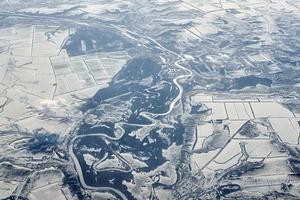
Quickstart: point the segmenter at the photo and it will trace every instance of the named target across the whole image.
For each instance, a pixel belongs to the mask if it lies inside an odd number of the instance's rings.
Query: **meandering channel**
[[[169,106],[169,108],[167,112],[161,113],[141,112],[140,115],[144,117],[145,117],[153,122],[150,126],[156,124],[156,119],[153,119],[157,116],[165,116],[171,113],[174,108],[178,102],[179,102],[182,97],[183,93],[183,89],[181,85],[179,84],[179,80],[180,80],[191,77],[192,75],[192,71],[184,67],[179,63],[184,62],[185,62],[185,58],[178,54],[164,47],[156,41],[153,39],[148,37],[144,37],[144,40],[145,39],[149,40],[156,44],[158,48],[162,50],[164,52],[170,53],[174,55],[179,58],[175,63],[174,63],[176,67],[183,70],[187,74],[180,75],[176,77],[173,79],[173,83],[175,84],[179,91],[177,96],[173,99]],[[123,129],[121,134],[117,137],[113,137],[109,136],[104,133],[99,133],[84,135],[78,135],[72,134],[74,137],[70,140],[68,148],[71,157],[74,162],[76,170],[79,176],[80,181],[83,187],[91,190],[100,191],[110,191],[119,195],[122,199],[127,200],[127,197],[120,191],[114,188],[110,187],[95,187],[87,185],[84,179],[83,173],[78,159],[74,153],[74,142],[78,139],[86,137],[93,137],[91,136],[103,137],[109,140],[114,140],[112,141],[120,140],[123,136],[125,131]],[[130,166],[131,166],[129,162],[128,162],[124,159],[126,163]],[[145,125],[145,126],[149,126],[150,125]],[[142,36],[139,38],[143,38]],[[138,35],[137,33],[134,34]],[[114,27],[116,27],[115,24]],[[132,166],[131,169],[132,171]],[[111,169],[114,170],[116,169]]]

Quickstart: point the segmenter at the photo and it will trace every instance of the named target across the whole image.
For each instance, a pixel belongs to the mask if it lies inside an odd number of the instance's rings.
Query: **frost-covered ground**
[[[193,199],[300,199],[300,176],[299,143],[300,125],[300,49],[299,45],[300,19],[300,3],[292,0],[245,0],[189,0],[129,1],[115,0],[64,1],[58,0],[49,2],[41,1],[6,0],[0,3],[0,199]]]

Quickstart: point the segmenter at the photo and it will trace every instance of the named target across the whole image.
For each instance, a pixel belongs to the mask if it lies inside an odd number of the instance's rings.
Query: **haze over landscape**
[[[300,1],[294,0],[54,0],[49,2],[40,0],[2,0],[0,6],[0,200],[97,200],[116,199],[129,200],[236,199],[253,200],[300,199],[300,5]]]

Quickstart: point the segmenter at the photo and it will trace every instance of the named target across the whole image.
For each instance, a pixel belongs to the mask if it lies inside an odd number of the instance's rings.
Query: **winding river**
[[[178,54],[164,47],[152,38],[139,36],[139,37],[152,42],[162,51],[166,53],[169,53],[178,57],[178,60],[174,63],[176,67],[183,70],[187,74],[180,75],[173,79],[173,83],[175,84],[179,91],[177,96],[173,99],[169,106],[169,110],[163,113],[159,113],[141,112],[140,115],[148,119],[154,123],[144,126],[151,126],[157,123],[155,119],[156,116],[165,116],[171,113],[173,109],[176,105],[181,99],[183,94],[183,87],[179,84],[179,80],[191,77],[192,75],[192,71],[184,67],[179,63],[185,62],[185,58]],[[68,149],[71,157],[74,162],[76,170],[78,174],[81,183],[84,188],[100,192],[109,191],[116,194],[122,198],[122,199],[127,200],[128,198],[120,191],[114,188],[110,187],[95,187],[87,185],[85,181],[83,173],[81,168],[80,163],[74,152],[74,142],[79,139],[86,137],[100,137],[105,138],[109,140],[116,141],[121,139],[125,133],[124,128],[121,133],[118,137],[111,137],[104,133],[97,133],[85,135],[76,135],[76,133],[72,133],[73,138],[69,142]],[[123,160],[131,169],[128,171],[132,170],[131,164],[124,159]],[[97,170],[95,166],[99,165],[99,162],[94,164],[93,170]],[[122,33],[128,37],[127,31],[122,30]],[[82,118],[83,119],[92,111],[88,111]],[[74,127],[73,132],[79,126],[78,122]],[[118,28],[117,26],[113,25],[113,27]],[[137,32],[133,34],[138,35]],[[118,29],[121,30],[121,28]],[[111,169],[114,170],[116,169]]]

